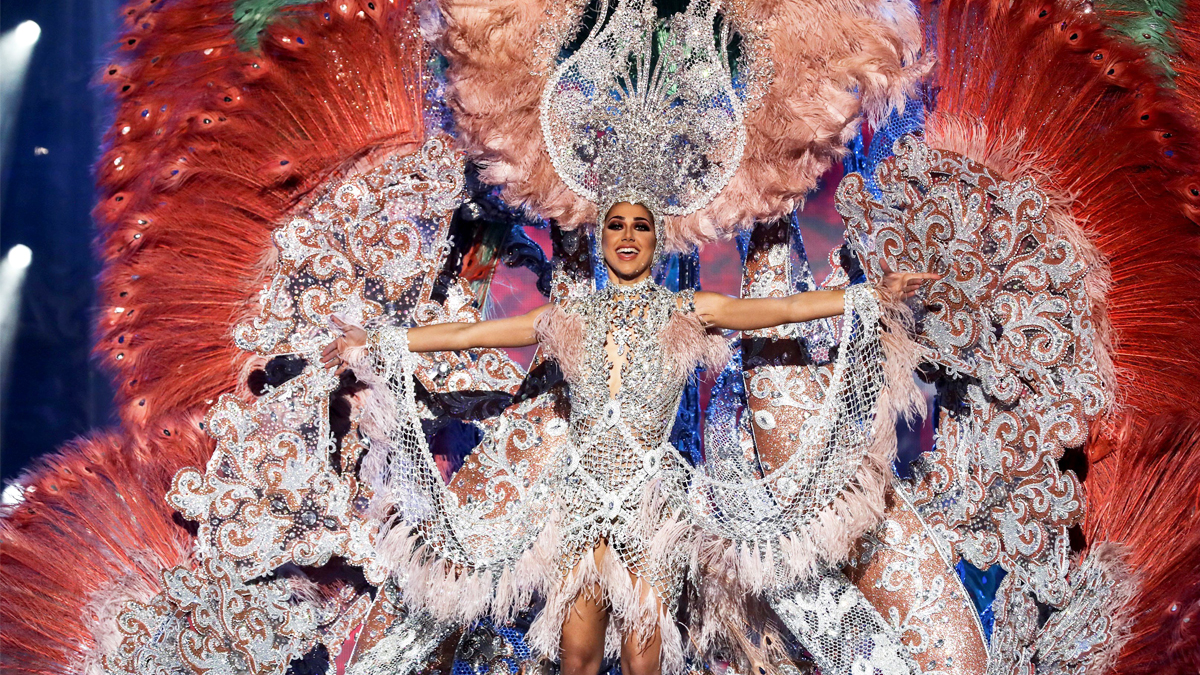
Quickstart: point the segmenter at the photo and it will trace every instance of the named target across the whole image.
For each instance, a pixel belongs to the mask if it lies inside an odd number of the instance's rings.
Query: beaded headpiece
[[[686,11],[660,22],[652,0],[620,0],[610,14],[605,2],[595,26],[580,48],[557,68],[543,91],[540,114],[543,134],[555,171],[572,190],[597,206],[600,221],[613,204],[623,201],[642,204],[654,214],[657,228],[666,216],[684,216],[704,207],[721,191],[739,166],[745,142],[742,104],[733,87],[726,47],[729,35],[727,27],[714,32],[720,1],[693,0]]]

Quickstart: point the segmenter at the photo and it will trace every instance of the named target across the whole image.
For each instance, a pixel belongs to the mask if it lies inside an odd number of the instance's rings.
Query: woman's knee
[[[605,636],[608,620],[607,608],[603,603],[598,588],[586,590],[576,599],[563,624],[560,646],[561,675],[597,675],[604,655]]]
[[[590,649],[564,649],[560,656],[560,667],[562,675],[598,675],[603,657],[602,649],[598,651]]]
[[[655,634],[645,639],[634,636],[626,637],[622,649],[622,669],[623,675],[661,675],[661,641],[656,631]]]
[[[638,657],[631,659],[627,662],[628,675],[661,675],[661,664],[657,654],[653,659],[642,657]]]

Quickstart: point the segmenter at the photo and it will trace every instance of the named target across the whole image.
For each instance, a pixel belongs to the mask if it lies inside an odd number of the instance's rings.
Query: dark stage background
[[[0,379],[0,468],[6,481],[17,475],[35,457],[92,428],[112,424],[109,381],[90,358],[94,278],[99,268],[92,252],[93,234],[89,212],[93,201],[92,166],[106,121],[105,93],[92,85],[115,32],[119,3],[114,0],[4,0],[0,5],[0,31],[6,33],[28,19],[40,24],[41,36],[33,49],[20,99],[3,102],[3,114],[17,113],[4,124],[14,127],[4,149],[0,185],[0,252],[22,243],[33,251],[21,295],[13,350]]]

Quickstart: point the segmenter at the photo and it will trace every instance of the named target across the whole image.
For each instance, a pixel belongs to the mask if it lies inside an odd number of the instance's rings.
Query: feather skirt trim
[[[498,623],[510,623],[520,611],[530,606],[536,593],[546,598],[546,604],[532,624],[528,636],[530,647],[551,659],[558,659],[563,625],[575,600],[584,594],[599,593],[614,620],[605,646],[608,657],[619,654],[620,634],[645,641],[657,632],[661,639],[661,664],[664,675],[677,675],[686,669],[680,628],[655,590],[641,579],[635,580],[611,547],[598,556],[586,552],[569,575],[562,575],[563,552],[557,519],[551,519],[533,545],[516,563],[501,569],[465,569],[447,561],[425,541],[419,529],[392,522],[378,548],[377,563],[392,572],[407,604],[424,608],[439,620],[468,624],[486,616]]]
[[[685,660],[681,632],[673,616],[668,613],[669,602],[664,602],[655,589],[641,579],[636,579],[611,548],[605,548],[602,553],[586,552],[571,572],[547,594],[545,607],[531,625],[528,637],[530,645],[539,652],[551,658],[558,658],[563,625],[575,601],[581,597],[588,597],[607,605],[612,619],[604,653],[609,657],[619,656],[622,635],[640,641],[651,639],[657,631],[661,641],[660,664],[664,675],[677,675],[685,671]]]
[[[402,592],[406,603],[427,609],[436,619],[466,624],[487,616],[498,623],[510,623],[520,611],[531,605],[534,592],[547,596],[559,582],[560,538],[557,523],[553,521],[545,526],[532,546],[516,562],[498,569],[480,568],[470,569],[447,561],[435,546],[430,545],[421,530],[393,520],[388,523],[387,534],[378,545],[376,562],[393,576]]]

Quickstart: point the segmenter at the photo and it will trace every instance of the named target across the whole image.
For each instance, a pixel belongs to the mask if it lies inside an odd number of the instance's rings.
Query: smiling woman
[[[602,249],[610,275],[617,284],[640,281],[641,277],[649,273],[660,252],[659,240],[656,234],[653,214],[644,205],[619,202],[611,207],[605,217],[602,233]]]
[[[547,589],[547,608],[535,620],[529,637],[547,653],[560,652],[564,675],[595,675],[602,661],[610,616],[620,633],[622,672],[638,675],[680,671],[684,663],[681,636],[673,620],[685,572],[683,558],[652,552],[654,536],[683,512],[687,473],[668,438],[684,385],[699,364],[718,371],[729,357],[728,343],[718,330],[751,330],[841,315],[847,302],[845,291],[815,291],[782,298],[737,299],[710,292],[672,292],[652,281],[651,273],[661,248],[654,212],[642,204],[620,200],[606,211],[599,240],[610,284],[588,295],[543,306],[520,316],[475,323],[449,323],[368,331],[330,317],[344,334],[323,350],[323,363],[340,371],[351,367],[361,380],[387,388],[379,367],[409,353],[539,344],[560,366],[570,387],[570,464],[545,507],[555,514],[559,539],[538,586]],[[895,298],[912,297],[922,282],[938,275],[888,273],[880,291]],[[641,506],[647,500],[661,500],[665,507],[648,513]],[[374,444],[382,449],[395,442],[379,437]],[[673,527],[694,528],[686,519]]]

